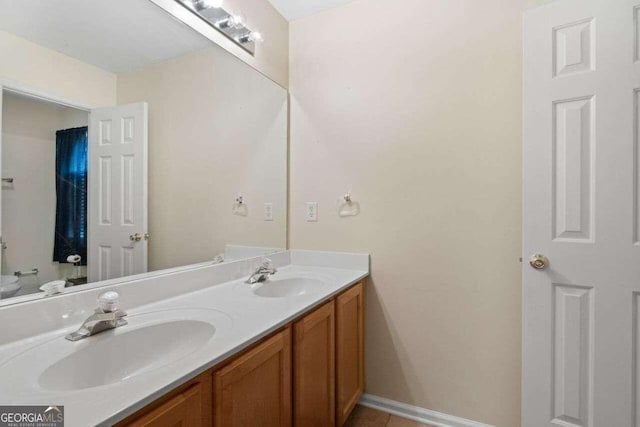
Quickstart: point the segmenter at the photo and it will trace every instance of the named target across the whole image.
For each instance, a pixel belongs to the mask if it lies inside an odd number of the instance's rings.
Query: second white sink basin
[[[270,298],[281,298],[302,296],[307,294],[319,292],[326,284],[319,279],[303,277],[299,278],[295,278],[273,278],[261,283],[256,284],[252,286],[253,293],[258,296]]]
[[[216,329],[212,324],[195,320],[174,320],[127,331],[122,329],[123,333],[99,341],[67,356],[48,367],[39,377],[39,386],[50,390],[63,391],[85,389],[119,382],[141,373],[150,371],[175,361],[197,350],[214,336]],[[109,363],[99,363],[100,359]]]

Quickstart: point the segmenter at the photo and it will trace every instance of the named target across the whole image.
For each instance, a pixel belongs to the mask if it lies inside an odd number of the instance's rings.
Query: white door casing
[[[640,98],[640,0],[559,0],[527,12],[524,21],[524,112],[523,327],[523,369],[522,426],[640,427],[640,188],[639,112]],[[528,258],[535,253],[545,254],[550,261],[547,269],[537,270],[529,265]]]
[[[120,106],[95,109],[90,111],[89,141],[88,250],[88,281],[93,282],[147,272],[147,266],[147,180],[148,108],[146,103],[136,103]],[[138,235],[138,242],[130,237]]]

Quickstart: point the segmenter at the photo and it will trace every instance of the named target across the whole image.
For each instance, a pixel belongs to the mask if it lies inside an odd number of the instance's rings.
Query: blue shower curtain
[[[56,131],[56,217],[53,261],[66,263],[69,255],[79,254],[82,258],[82,266],[87,264],[87,207],[88,127],[81,127]]]

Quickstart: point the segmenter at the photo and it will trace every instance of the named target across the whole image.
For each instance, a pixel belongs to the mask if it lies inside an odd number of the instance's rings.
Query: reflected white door
[[[612,427],[640,427],[639,349],[640,315],[640,211],[638,126],[640,97],[640,0],[559,0],[527,12],[525,17],[524,40],[524,251],[523,294],[523,427],[563,426]],[[528,258],[535,253],[547,255],[549,263],[546,269],[537,270],[529,265]]]
[[[91,282],[147,272],[147,154],[148,132],[148,108],[146,102],[125,105],[92,110],[90,114],[89,138],[88,253],[88,280]]]

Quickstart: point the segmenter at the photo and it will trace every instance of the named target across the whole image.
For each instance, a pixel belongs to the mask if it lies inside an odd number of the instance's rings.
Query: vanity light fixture
[[[239,13],[233,13],[228,11],[223,8],[223,0],[174,0],[183,6],[249,53],[253,55],[255,52],[256,45],[264,41],[264,37],[259,31],[251,30],[247,25],[243,15]]]
[[[222,29],[231,28],[236,29],[240,29],[244,27],[244,20],[241,15],[231,15],[226,18],[220,21],[215,24],[218,28]]]
[[[239,42],[243,44],[251,42],[258,44],[263,43],[264,39],[262,35],[259,31],[252,31],[243,35],[242,35],[238,38],[238,42]]]

